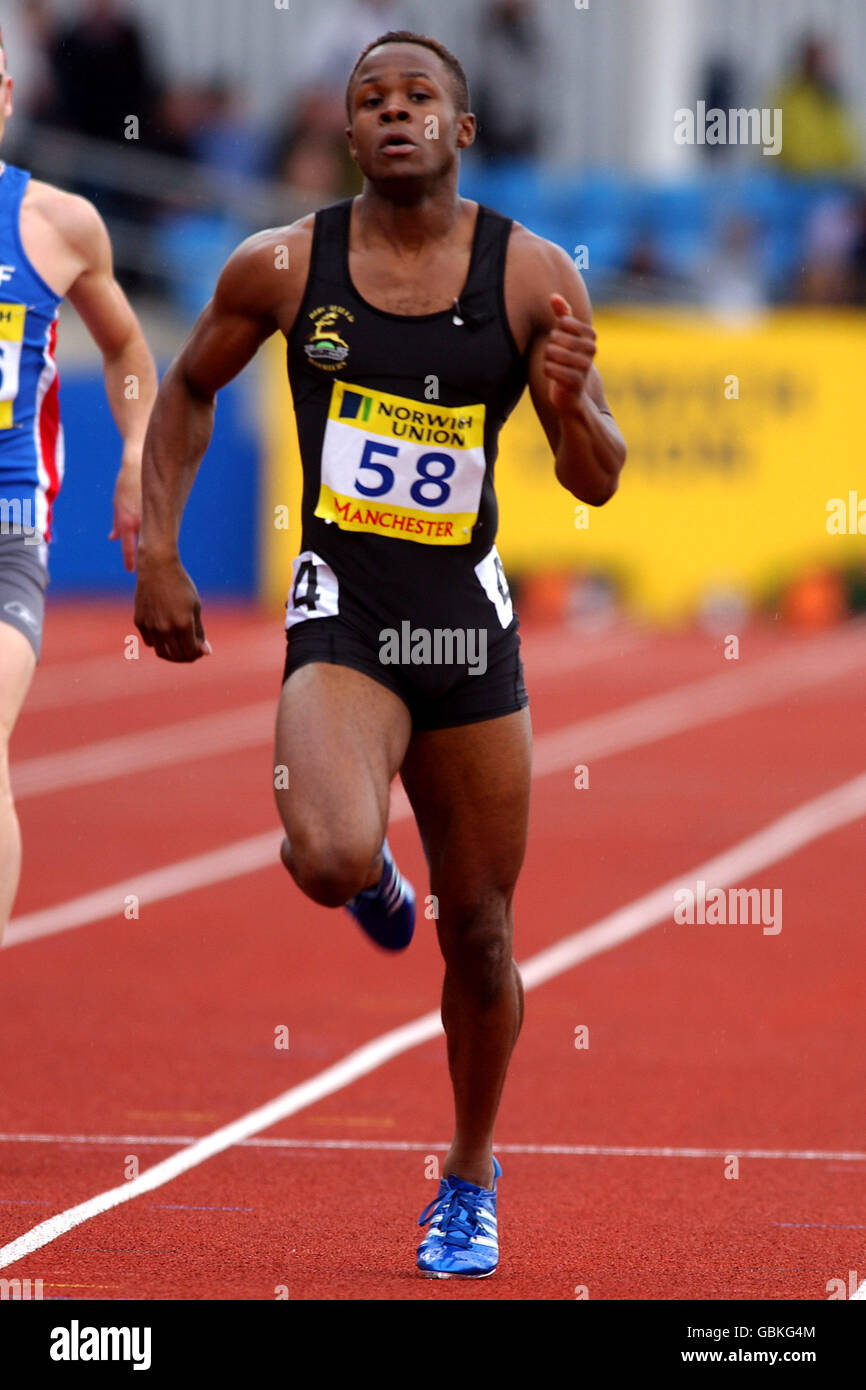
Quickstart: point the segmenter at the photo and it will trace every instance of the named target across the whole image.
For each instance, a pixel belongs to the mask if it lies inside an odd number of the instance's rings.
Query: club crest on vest
[[[341,305],[328,305],[315,308],[309,316],[314,326],[304,345],[304,351],[309,361],[327,371],[339,371],[344,366],[349,354],[349,345],[340,334],[339,327],[345,327],[340,318],[341,314],[349,322],[354,322],[354,316]]]

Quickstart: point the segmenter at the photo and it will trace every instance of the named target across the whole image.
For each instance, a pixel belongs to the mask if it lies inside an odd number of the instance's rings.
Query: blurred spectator
[[[782,109],[782,146],[780,154],[772,162],[787,171],[800,175],[840,174],[855,170],[859,159],[858,142],[854,122],[838,86],[831,50],[825,42],[814,37],[803,40],[796,70],[782,81],[772,98],[771,106]]]
[[[333,3],[318,6],[311,16],[308,35],[304,43],[304,87],[291,106],[275,136],[272,175],[305,196],[313,207],[325,200],[344,197],[361,191],[362,179],[348,151],[345,130],[347,124],[344,94],[347,80],[364,46],[388,30],[413,29],[416,6],[403,0],[354,0],[343,4]]]
[[[316,199],[334,200],[360,192],[362,177],[350,155],[345,134],[346,119],[344,104],[340,101],[340,124],[334,119],[333,92],[317,88],[307,90],[295,105],[276,138],[271,175],[300,193],[306,194],[314,206]]]
[[[416,6],[406,0],[356,0],[340,3],[331,0],[326,4],[318,4],[311,14],[309,34],[304,45],[304,67],[307,84],[312,87],[332,88],[344,112],[343,94],[347,79],[362,49],[372,40],[390,30],[412,29]]]
[[[241,96],[227,81],[216,79],[199,90],[197,118],[188,136],[193,156],[199,162],[221,175],[244,174],[254,177],[262,172],[265,154],[265,140],[262,132],[247,116]]]
[[[821,197],[815,204],[807,221],[804,235],[802,271],[798,281],[796,297],[802,302],[810,304],[842,304],[853,298],[855,277],[854,259],[857,236],[857,208],[852,198],[841,193]]]
[[[717,317],[739,321],[754,316],[765,307],[769,296],[758,248],[756,225],[743,215],[733,215],[719,229],[717,246],[703,267],[702,279],[698,289],[698,295],[705,308]]]
[[[138,23],[121,12],[118,0],[86,0],[79,18],[57,30],[50,54],[57,99],[51,118],[71,132],[134,149],[149,144],[155,137],[153,122],[157,94]],[[96,203],[111,232],[116,254],[128,256],[124,283],[127,291],[135,292],[144,281],[137,254],[123,250],[124,245],[143,245],[147,234],[144,229],[158,211],[159,203],[147,196],[147,189],[133,191],[115,180],[111,174],[90,173],[87,164],[80,163],[64,182]],[[137,127],[127,126],[129,116],[137,118]]]
[[[493,0],[485,6],[480,18],[477,58],[471,76],[473,107],[478,119],[477,147],[482,155],[492,159],[507,157],[531,157],[538,153],[540,140],[539,87],[542,65],[541,42],[533,0]]]
[[[312,211],[325,204],[359,192],[359,181],[352,178],[342,152],[331,138],[311,130],[300,129],[286,150],[277,175],[300,199],[303,206]]]
[[[649,231],[638,229],[633,237],[614,290],[615,297],[622,302],[648,304],[668,302],[682,296],[683,282],[671,273],[663,258],[657,241]]]
[[[53,48],[53,74],[58,93],[58,115],[61,122],[76,131],[93,137],[115,140],[124,138],[126,118],[130,115],[138,116],[141,138],[146,139],[156,93],[138,22],[120,13],[117,0],[86,0],[82,17],[60,31]]]
[[[18,110],[35,120],[50,121],[56,116],[58,96],[51,57],[57,38],[57,22],[47,0],[27,0],[19,9],[8,14],[4,5],[2,16],[5,39],[13,59],[12,73],[15,83],[15,103]]]
[[[149,145],[155,152],[190,161],[193,157],[193,145],[196,128],[200,121],[200,97],[196,88],[185,86],[167,87],[156,100],[149,128]]]
[[[861,189],[854,214],[855,230],[851,258],[852,282],[852,301],[855,305],[866,307],[866,191]]]
[[[735,64],[729,58],[720,57],[711,59],[706,63],[701,91],[705,92],[706,110],[731,110],[740,106],[739,91],[741,84]],[[703,159],[718,162],[730,158],[737,147],[731,142],[726,141],[715,144],[706,143],[699,147]]]

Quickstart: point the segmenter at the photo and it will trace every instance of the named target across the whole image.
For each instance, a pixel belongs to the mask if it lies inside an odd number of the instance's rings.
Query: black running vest
[[[498,518],[493,476],[500,428],[520,398],[527,380],[527,360],[517,349],[505,314],[504,267],[512,221],[480,204],[466,283],[454,308],[423,315],[399,315],[373,307],[358,294],[350,279],[348,257],[351,198],[316,213],[309,274],[302,304],[288,338],[288,366],[303,466],[302,550],[314,552],[335,570],[342,590],[359,598],[372,584],[391,593],[389,606],[409,613],[432,588],[452,588],[459,604],[459,589],[476,582],[473,570],[494,545]]]

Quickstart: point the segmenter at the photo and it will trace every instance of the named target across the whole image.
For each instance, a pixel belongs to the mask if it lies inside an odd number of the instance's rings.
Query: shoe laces
[[[426,1226],[441,1209],[441,1219],[438,1224],[438,1229],[449,1245],[467,1249],[473,1239],[482,1230],[479,1215],[484,1199],[491,1195],[483,1190],[473,1191],[466,1188],[446,1187],[425,1209],[418,1221],[419,1226]]]

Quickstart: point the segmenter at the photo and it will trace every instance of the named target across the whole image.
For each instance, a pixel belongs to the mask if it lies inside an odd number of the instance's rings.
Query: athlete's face
[[[351,126],[347,128],[350,151],[367,178],[376,183],[434,178],[451,167],[457,150],[470,146],[475,136],[475,118],[471,114],[457,112],[451,71],[434,52],[419,45],[395,43],[381,46],[370,53],[356,72],[351,93]]]

